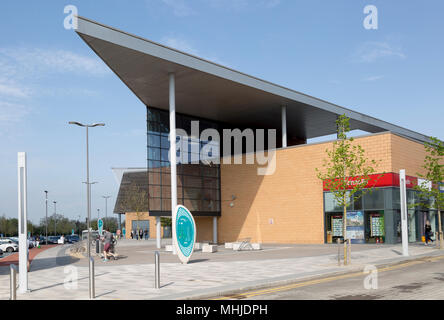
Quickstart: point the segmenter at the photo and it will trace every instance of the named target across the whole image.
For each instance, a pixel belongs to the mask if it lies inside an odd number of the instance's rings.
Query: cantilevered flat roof
[[[358,129],[372,133],[389,131],[420,142],[429,141],[427,136],[375,118],[293,90],[254,77],[189,54],[116,29],[79,16],[77,33],[145,105],[167,110],[169,106],[168,82],[168,73],[175,73],[176,81],[176,112],[227,123],[243,128],[273,128],[281,130],[281,105],[287,105],[287,131],[289,139],[307,139],[335,133],[337,115],[344,114],[351,119],[351,129]]]

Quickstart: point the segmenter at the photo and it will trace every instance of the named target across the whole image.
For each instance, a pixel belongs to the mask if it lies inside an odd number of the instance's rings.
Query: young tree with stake
[[[332,150],[326,149],[327,156],[323,164],[323,170],[316,168],[318,178],[323,181],[324,188],[330,191],[333,195],[337,204],[343,208],[343,228],[344,250],[344,265],[347,265],[347,247],[346,243],[347,237],[346,231],[347,219],[347,208],[350,204],[353,198],[353,202],[372,190],[377,181],[371,186],[368,185],[370,180],[370,175],[376,172],[375,166],[378,163],[374,160],[370,160],[365,156],[365,151],[359,144],[355,143],[352,137],[348,138],[347,134],[350,130],[350,119],[344,115],[340,115],[336,121],[337,127],[337,139],[333,144]],[[383,175],[381,174],[378,179]]]

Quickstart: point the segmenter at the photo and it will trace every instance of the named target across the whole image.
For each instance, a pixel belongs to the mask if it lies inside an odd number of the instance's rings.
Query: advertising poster
[[[361,211],[350,211],[352,212],[347,212],[347,237],[349,240],[350,238],[352,243],[365,243],[364,228],[364,213]]]
[[[332,236],[335,237],[342,237],[343,235],[343,227],[342,216],[334,216],[331,221],[332,229]]]

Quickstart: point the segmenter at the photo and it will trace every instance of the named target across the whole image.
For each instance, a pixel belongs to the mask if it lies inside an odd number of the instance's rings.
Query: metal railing
[[[16,294],[17,286],[16,282],[17,268],[14,264],[10,264],[10,300],[16,300]]]

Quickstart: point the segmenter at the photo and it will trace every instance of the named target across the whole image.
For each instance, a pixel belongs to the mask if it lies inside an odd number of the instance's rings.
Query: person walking
[[[433,240],[431,238],[432,230],[429,220],[427,220],[425,226],[425,243],[426,247],[428,245],[428,241],[432,241],[433,243]]]
[[[134,239],[134,230],[132,230],[131,233],[131,239]]]
[[[113,239],[113,237],[112,233],[106,230],[103,230],[104,251],[103,253],[104,259],[103,257],[103,262],[107,262],[109,260],[108,258],[108,254],[110,254],[110,250]]]
[[[141,228],[139,231],[139,240],[142,240],[143,238],[143,232]]]

